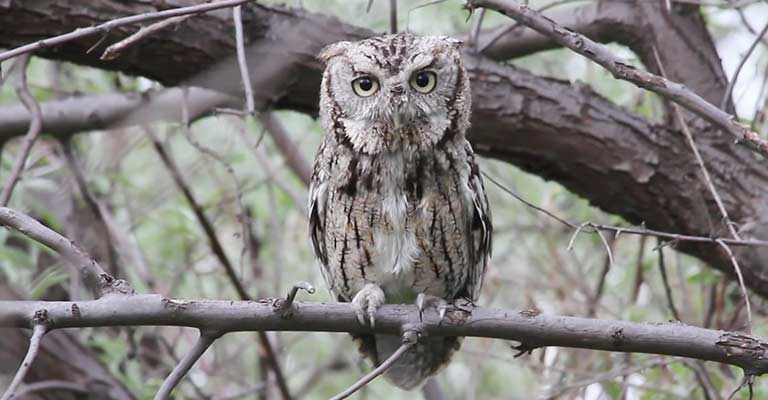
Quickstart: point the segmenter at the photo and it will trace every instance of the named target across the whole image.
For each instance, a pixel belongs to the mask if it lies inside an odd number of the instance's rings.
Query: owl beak
[[[407,104],[407,100],[405,96],[395,96],[393,100],[394,111],[392,116],[395,129],[398,129],[405,125],[408,121],[408,117],[406,114]]]

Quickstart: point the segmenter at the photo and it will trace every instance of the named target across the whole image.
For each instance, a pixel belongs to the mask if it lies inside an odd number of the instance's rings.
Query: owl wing
[[[470,237],[467,241],[470,248],[470,261],[467,288],[467,293],[473,300],[478,297],[486,270],[487,264],[492,252],[492,228],[491,213],[479,168],[473,152],[468,142],[466,145],[467,159],[470,169],[467,185],[472,203],[472,214],[468,219],[469,227],[468,231]]]

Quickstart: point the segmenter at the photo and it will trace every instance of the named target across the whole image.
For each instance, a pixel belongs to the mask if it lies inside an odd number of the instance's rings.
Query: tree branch
[[[416,305],[384,305],[377,311],[375,328],[360,324],[349,303],[334,303],[294,302],[294,311],[289,319],[274,309],[275,299],[252,301],[170,299],[159,295],[132,295],[128,296],[109,296],[96,300],[73,302],[0,301],[0,327],[32,327],[34,314],[42,309],[47,312],[49,329],[84,327],[159,325],[194,327],[206,331],[230,332],[247,331],[292,331],[341,332],[398,335],[409,326],[421,323],[424,335],[485,337],[518,341],[534,347],[555,346],[622,352],[634,352],[685,357],[717,362],[741,367],[749,374],[759,375],[768,371],[768,341],[741,333],[710,330],[677,323],[642,323],[549,315],[491,308],[451,309],[442,321],[435,311],[425,313],[421,322]]]
[[[129,294],[133,292],[128,283],[122,280],[118,280],[108,274],[87,254],[76,244],[27,215],[15,210],[0,206],[0,225],[12,228],[32,239],[45,245],[58,253],[73,266],[96,296],[100,297],[108,293]]]
[[[200,336],[193,347],[176,366],[163,383],[155,396],[154,400],[167,400],[173,390],[197,361],[221,334],[217,332],[205,332],[201,331]]]
[[[548,36],[558,43],[597,63],[613,74],[615,78],[628,81],[639,87],[658,94],[666,99],[677,103],[734,136],[737,140],[744,140],[752,149],[768,158],[768,142],[747,127],[738,123],[734,117],[704,99],[681,84],[639,69],[614,55],[605,47],[582,35],[564,28],[552,20],[544,17],[527,7],[512,0],[467,0],[467,7],[471,9],[482,7],[496,10]]]

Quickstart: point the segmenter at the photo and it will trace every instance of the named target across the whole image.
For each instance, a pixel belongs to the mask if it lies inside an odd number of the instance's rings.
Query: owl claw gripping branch
[[[477,300],[491,249],[491,217],[475,155],[465,136],[469,125],[471,98],[468,75],[461,61],[460,42],[447,37],[418,37],[407,33],[372,38],[355,43],[341,42],[328,46],[318,56],[326,65],[321,85],[320,118],[326,134],[316,156],[310,189],[310,235],[326,282],[333,296],[340,301],[351,303],[362,323],[374,325],[376,309],[384,303],[417,303],[421,312],[428,305],[435,305],[442,318],[448,304],[459,298]],[[390,381],[404,389],[416,388],[448,362],[460,345],[461,337],[427,337],[409,350],[384,374]],[[358,335],[361,352],[377,365],[388,358],[401,344],[398,335]]]

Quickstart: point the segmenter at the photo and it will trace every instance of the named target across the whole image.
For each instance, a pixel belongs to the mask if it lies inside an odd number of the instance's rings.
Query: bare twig
[[[100,58],[103,60],[112,60],[118,57],[121,52],[152,34],[168,27],[176,25],[192,17],[194,15],[190,14],[165,19],[144,27],[141,27],[137,32],[122,40],[107,47],[102,54]]]
[[[664,287],[669,308],[672,314],[674,319],[678,321],[682,321],[682,320],[675,306],[674,301],[673,295],[671,289],[668,278],[664,256],[662,243],[660,239],[658,239],[657,252],[658,250],[658,263],[662,280]]]
[[[79,28],[71,32],[25,45],[0,53],[0,61],[45,48],[55,46],[73,40],[96,34],[104,34],[117,27],[142,22],[159,19],[175,17],[184,15],[199,14],[218,9],[232,7],[243,4],[252,0],[223,0],[218,2],[201,4],[193,6],[176,8],[167,10],[134,15],[111,20],[100,25],[84,28]]]
[[[394,34],[398,33],[397,0],[390,0],[389,5],[389,12],[390,10],[389,17],[390,29],[390,33]]]
[[[15,186],[19,180],[32,147],[40,134],[42,126],[42,112],[39,105],[29,90],[27,82],[26,71],[30,58],[28,55],[18,60],[14,65],[17,75],[16,91],[20,100],[31,115],[31,122],[22,143],[21,149],[13,165],[10,173],[0,194],[0,206],[7,206]]]
[[[285,158],[290,168],[301,180],[308,187],[311,177],[311,169],[310,165],[302,155],[297,147],[291,140],[289,134],[274,112],[269,111],[264,113],[259,113],[259,120],[263,126],[272,138],[275,144]]]
[[[223,335],[219,332],[207,332],[201,331],[198,339],[193,347],[176,366],[163,383],[154,398],[156,400],[164,400],[168,399],[171,393],[181,380],[196,362],[213,343],[217,339]]]
[[[749,374],[745,373],[744,377],[740,382],[738,386],[734,389],[727,399],[730,400],[734,399],[737,394],[745,387],[743,386],[748,386],[749,390],[749,399],[751,400],[753,395],[753,391],[752,387],[753,383],[754,375]]]
[[[255,103],[252,85],[248,68],[245,52],[241,7],[239,5],[233,8],[233,18],[235,29],[237,58],[244,90],[247,112],[252,116],[255,112]]]
[[[693,136],[683,115],[676,103],[670,104],[689,145],[701,170],[704,182],[715,201],[719,211],[727,228],[731,234],[733,238],[739,240],[740,238],[734,226],[729,217],[728,213],[716,188],[715,187],[705,163],[693,138]],[[665,70],[657,51],[654,45],[653,50],[654,56],[662,76],[666,76]]]
[[[479,45],[479,40],[483,21],[485,15],[486,9],[481,9],[475,20],[471,31],[469,36],[468,45],[476,50],[477,53],[481,52],[478,50]]]
[[[108,293],[119,293],[128,294],[133,292],[128,283],[122,280],[117,280],[107,273],[83,250],[73,242],[47,227],[24,213],[8,208],[0,207],[0,225],[13,228],[28,237],[52,249],[58,253],[75,268],[87,285],[95,295],[101,296]]]
[[[594,233],[598,230],[614,232],[616,234],[628,234],[646,236],[653,236],[677,242],[692,242],[717,244],[719,240],[731,246],[768,247],[768,240],[748,239],[736,239],[700,236],[673,233],[649,229],[643,226],[639,227],[623,227],[592,223],[588,222],[581,224],[576,224],[566,220],[549,211],[534,204],[518,195],[494,178],[481,171],[482,175],[502,190],[527,206],[550,217],[564,225],[572,229],[582,228],[577,233],[583,231],[587,227],[591,228],[587,233]],[[575,240],[572,236],[571,243]]]
[[[418,342],[419,332],[415,330],[409,330],[403,334],[401,346],[383,362],[372,371],[367,374],[347,389],[336,395],[330,400],[342,400],[347,398],[365,386],[373,380],[388,370],[395,362]]]
[[[292,310],[293,304],[296,296],[299,290],[305,290],[310,294],[314,294],[315,290],[314,286],[307,282],[299,282],[294,284],[292,288],[288,293],[285,299],[277,299],[274,305],[275,310],[281,312],[285,315],[289,313],[289,310]]]
[[[741,59],[728,83],[723,97],[720,104],[720,108],[724,110],[732,94],[736,82],[741,71],[747,60],[768,31],[768,22],[766,24],[754,40],[751,45]]]
[[[26,384],[17,391],[15,397],[20,399],[27,398],[24,396],[39,391],[47,391],[51,390],[62,391],[68,391],[78,395],[88,396],[89,392],[88,388],[83,384],[59,380],[46,380],[42,381]]]
[[[752,315],[750,301],[742,273],[741,269],[730,247],[720,240],[716,243],[718,243],[728,255],[730,259],[737,277],[740,289],[745,303],[747,315],[747,331],[751,331],[752,321]]]
[[[613,74],[615,78],[628,81],[639,87],[656,93],[668,100],[677,103],[734,136],[737,141],[745,141],[754,150],[768,158],[768,141],[738,122],[733,116],[707,101],[681,84],[642,70],[612,54],[609,49],[580,34],[561,26],[554,21],[513,0],[467,0],[466,7],[470,9],[484,7],[496,10],[528,26],[558,43],[597,63]]]
[[[79,190],[83,198],[93,214],[99,222],[103,231],[106,246],[107,246],[110,264],[114,273],[119,276],[120,267],[117,248],[113,239],[112,233],[107,223],[107,221],[97,200],[89,189],[83,173],[74,155],[70,138],[61,143],[67,164],[74,177]]]
[[[242,300],[250,300],[251,298],[246,291],[235,270],[228,258],[216,234],[212,224],[205,215],[202,206],[198,203],[177,167],[149,125],[144,127],[162,161],[171,174],[174,181],[184,195],[202,227],[214,254],[225,269],[228,279]],[[266,354],[273,370],[282,396],[287,400],[291,398],[286,382],[271,344],[268,338],[264,332],[258,331],[258,337],[261,345]]]
[[[34,326],[28,350],[23,360],[21,365],[9,386],[0,400],[12,400],[16,395],[16,390],[22,382],[37,355],[42,338],[47,333],[47,326],[43,323],[37,323]]]

